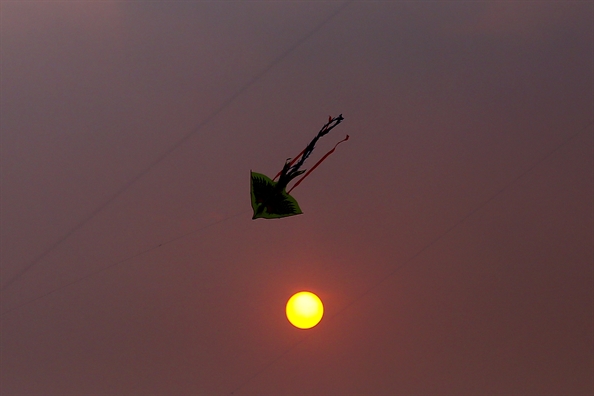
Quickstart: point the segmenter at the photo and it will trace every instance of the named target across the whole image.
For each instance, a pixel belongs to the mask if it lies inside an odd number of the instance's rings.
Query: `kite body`
[[[251,203],[253,211],[253,219],[261,218],[270,219],[281,218],[301,214],[303,214],[297,202],[289,193],[298,185],[323,161],[331,154],[332,154],[338,145],[344,141],[348,140],[348,134],[345,139],[339,142],[306,173],[300,169],[313,150],[318,140],[341,122],[344,118],[340,115],[330,119],[322,128],[316,136],[300,154],[291,161],[287,160],[282,170],[272,179],[260,173],[251,172]],[[287,193],[286,189],[289,183],[298,176],[304,173],[306,174],[294,184]]]
[[[284,188],[263,174],[251,172],[251,202],[253,211],[253,215],[252,219],[261,218],[270,219],[279,218],[302,214],[302,212],[296,200],[286,192]]]

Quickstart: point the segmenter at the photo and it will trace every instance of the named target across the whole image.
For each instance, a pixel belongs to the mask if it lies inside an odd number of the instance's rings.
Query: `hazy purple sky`
[[[588,395],[594,393],[594,310],[593,107],[594,1],[393,2],[1,1],[1,394],[165,395],[413,395],[543,394]],[[251,220],[249,170],[274,176],[286,159],[302,150],[328,118],[342,113],[346,120],[320,141],[308,163],[309,167],[347,133],[352,137],[293,193],[305,214],[279,220]],[[316,292],[325,304],[325,316],[318,326],[305,332],[289,325],[284,312],[286,300],[300,289]]]

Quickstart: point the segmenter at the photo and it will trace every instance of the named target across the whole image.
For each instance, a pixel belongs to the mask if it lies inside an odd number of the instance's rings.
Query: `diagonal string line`
[[[118,266],[133,259],[144,255],[157,249],[194,234],[221,223],[249,212],[250,211],[243,211],[214,222],[208,224],[200,228],[191,231],[179,236],[170,239],[166,241],[120,260],[100,269],[90,273],[82,277],[67,283],[49,291],[25,302],[8,309],[1,313],[0,316],[1,317],[24,306],[46,297],[56,292],[78,283],[84,280]]]
[[[438,236],[423,247],[412,256],[396,267],[377,282],[334,314],[327,319],[330,320],[342,314],[350,308],[357,302],[364,298],[394,275],[400,270],[412,263],[414,260],[436,244],[471,217],[481,210],[508,189],[542,163],[551,157],[573,140],[594,125],[594,121],[579,129],[576,133],[571,135],[522,172],[507,183],[488,198],[461,218]],[[232,395],[268,369],[293,350],[316,333],[309,333],[289,347],[256,372],[233,389],[230,393]]]
[[[218,108],[172,146],[154,160],[142,171],[128,181],[108,199],[94,210],[65,234],[27,264],[1,287],[0,291],[4,291],[36,265],[51,252],[58,247],[72,235],[84,226],[92,219],[101,212],[126,191],[139,180],[152,170],[156,166],[187,141],[197,132],[201,130],[204,126],[208,124],[241,95],[265,76],[272,69],[305,42],[319,31],[325,25],[344,10],[351,2],[345,2],[332,13],[324,19],[309,32],[299,39],[286,50],[270,62],[263,70],[258,73],[247,82],[237,91],[221,104]]]
[[[469,212],[442,233],[397,267],[386,275],[377,283],[364,292],[355,300],[348,304],[333,316],[336,316],[353,305],[358,300],[369,294],[373,290],[385,282],[389,278],[393,276],[399,270],[408,265],[419,256],[440,241],[451,232],[498,197],[509,188],[529,173],[539,165],[548,159],[584,132],[594,125],[594,120],[587,125],[581,128],[575,133],[571,135],[550,151],[498,190],[487,199]]]

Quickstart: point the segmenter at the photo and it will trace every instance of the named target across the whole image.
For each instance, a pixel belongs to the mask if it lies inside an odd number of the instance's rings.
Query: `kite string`
[[[33,302],[41,299],[63,289],[87,279],[91,277],[120,265],[140,256],[144,255],[152,251],[179,240],[231,219],[244,214],[249,213],[249,211],[243,211],[228,216],[224,218],[207,224],[178,236],[172,238],[127,257],[121,259],[81,277],[57,287],[47,292],[22,303],[7,309],[0,313],[0,319],[7,314]]]
[[[252,86],[257,83],[277,65],[279,64],[293,52],[321,30],[327,24],[354,1],[346,1],[318,24],[311,30],[301,37],[288,48],[274,59],[262,70],[257,73],[234,93],[220,104],[217,108],[185,135],[162,153],[144,169],[130,179],[118,190],[105,201],[46,249],[39,255],[29,262],[13,277],[0,287],[0,291],[4,291],[20,278],[49,254],[61,245],[77,231],[82,228],[92,219],[100,213],[120,196],[129,188],[136,183],[147,174],[155,167],[205,126],[218,116],[225,109]]]
[[[350,135],[346,135],[346,138],[340,141],[327,153],[310,169],[294,184],[288,192],[289,193],[303,181],[310,173],[324,161],[327,157],[333,153],[339,144],[348,140]]]

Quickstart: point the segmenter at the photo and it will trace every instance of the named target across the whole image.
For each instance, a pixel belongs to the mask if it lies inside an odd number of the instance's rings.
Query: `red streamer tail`
[[[310,169],[294,184],[288,192],[289,193],[303,181],[312,171],[316,168],[329,156],[333,153],[339,144],[348,140],[349,139],[349,135],[347,135],[346,138],[340,141],[327,153]]]

